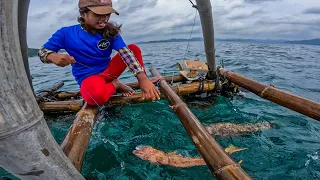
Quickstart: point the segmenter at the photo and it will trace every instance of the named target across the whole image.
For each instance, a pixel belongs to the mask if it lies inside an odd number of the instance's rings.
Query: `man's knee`
[[[129,44],[128,47],[133,53],[140,53],[141,55],[141,49],[139,48],[140,47],[135,44]]]
[[[106,103],[106,101],[103,96],[103,91],[99,90],[91,91],[86,91],[82,89],[84,88],[80,89],[82,90],[81,92],[82,96],[86,102],[90,105],[100,106]]]
[[[81,94],[84,100],[90,105],[100,106],[106,103],[108,99],[106,98],[105,97],[105,90],[104,90],[102,85],[100,86],[95,86],[89,85],[85,83],[83,83],[80,89]]]

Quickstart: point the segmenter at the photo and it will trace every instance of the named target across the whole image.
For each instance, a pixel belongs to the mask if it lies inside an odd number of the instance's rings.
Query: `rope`
[[[199,79],[198,93],[199,94],[203,93],[204,91],[204,84],[205,80],[203,79]]]
[[[36,96],[38,97],[40,102],[46,102],[45,98],[43,96],[39,95],[40,96]]]
[[[112,124],[115,126],[119,127],[120,126],[116,123],[115,122],[104,110],[102,106],[100,106],[97,102],[87,90],[85,87],[84,89],[91,99],[94,101],[95,105],[97,105],[99,111],[109,119],[110,119]],[[113,79],[117,79],[112,76],[108,74],[101,73],[101,74],[111,78]],[[81,63],[77,62],[75,63],[77,63],[88,68],[92,69],[92,68]]]
[[[188,51],[191,37],[192,35],[195,24],[196,19],[197,15],[197,8],[196,10],[194,20],[191,32],[190,33],[187,46],[185,53],[183,57],[184,60],[185,58],[185,57]],[[192,0],[188,0],[193,4],[194,5],[191,1]]]
[[[189,1],[192,5],[193,8],[198,9],[197,5],[196,5],[190,0]]]
[[[115,122],[107,113],[107,112],[104,111],[103,107],[98,104],[97,102],[91,95],[87,90],[85,87],[84,89],[86,92],[98,107],[98,109],[102,114],[108,116],[106,117],[110,119],[112,124],[115,126],[119,127],[120,126],[116,123]]]
[[[161,80],[164,80],[163,77],[161,77],[156,81],[156,85],[159,87],[160,87],[159,82],[160,84]]]
[[[224,60],[222,59],[221,58],[220,63],[221,67],[224,68]]]
[[[214,91],[218,90],[219,86],[218,88],[219,85],[219,83],[220,77],[218,71],[216,71],[216,75],[215,84],[213,91]],[[218,65],[217,70],[220,68]]]
[[[174,74],[174,72],[172,72],[172,75],[170,85],[173,85],[173,82],[174,78],[173,80]]]
[[[113,80],[118,78],[115,76],[113,76],[109,74],[101,73],[101,75],[105,75],[104,76],[112,78]],[[87,66],[81,63],[77,62],[76,63],[88,68],[91,69],[96,70],[94,69],[89,66]]]

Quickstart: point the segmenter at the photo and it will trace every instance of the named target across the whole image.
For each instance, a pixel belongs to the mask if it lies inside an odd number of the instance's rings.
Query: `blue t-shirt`
[[[98,74],[102,73],[108,66],[111,59],[111,54],[113,49],[117,51],[122,48],[127,46],[122,37],[118,35],[114,38],[104,39],[100,33],[91,34],[81,28],[80,24],[68,27],[64,27],[55,32],[45,45],[43,47],[50,50],[57,52],[61,49],[65,49],[69,55],[75,57],[76,63],[72,65],[72,73],[79,85],[81,85],[82,81],[87,77],[91,75]]]

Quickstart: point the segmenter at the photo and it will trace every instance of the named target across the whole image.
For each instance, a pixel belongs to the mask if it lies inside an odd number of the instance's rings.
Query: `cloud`
[[[228,18],[230,20],[239,20],[243,19],[252,18],[254,16],[258,16],[266,12],[262,9],[258,9],[256,10],[243,13],[244,12],[242,12],[238,14],[233,15]]]
[[[319,2],[312,0],[218,0],[212,0],[213,14],[216,38],[255,38],[272,39],[285,38],[289,40],[318,38],[320,37],[319,24],[320,23],[318,15],[320,12]],[[119,11],[120,16],[112,15],[111,20],[122,25],[122,33],[126,41],[130,43],[153,40],[157,40],[173,38],[188,38],[193,28],[192,38],[202,36],[199,14],[197,15],[195,24],[193,24],[196,11],[188,0],[183,0],[113,0],[113,7]],[[78,10],[78,1],[74,0],[59,0],[53,1],[31,0],[28,18],[28,43],[30,47],[38,47],[45,43],[55,31],[62,27],[77,24]]]
[[[306,14],[320,14],[320,7],[314,7],[306,9],[303,13]]]
[[[115,6],[119,7],[118,11],[123,13],[121,15],[127,16],[140,10],[146,8],[152,8],[156,6],[159,0],[139,0],[141,1],[133,0],[127,0],[125,1],[121,0],[117,0],[119,1],[114,1],[113,4],[118,4]]]
[[[244,3],[252,3],[256,4],[261,3],[269,2],[282,1],[280,0],[244,0]]]

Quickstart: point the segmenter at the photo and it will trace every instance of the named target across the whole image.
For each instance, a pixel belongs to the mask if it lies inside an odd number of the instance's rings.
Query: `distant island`
[[[269,40],[251,39],[239,39],[241,38],[233,39],[223,39],[217,38],[216,41],[222,41],[239,42],[244,42],[261,43],[283,43],[287,41],[285,40]],[[165,40],[150,41],[144,42],[138,42],[138,44],[155,43],[172,42],[180,42],[197,41],[203,41],[203,38],[201,37],[195,37],[190,39],[176,39],[176,38]]]
[[[37,56],[37,54],[39,50],[39,49],[32,48],[28,48],[28,56],[31,57]]]
[[[235,42],[240,42],[259,43],[268,43],[279,44],[283,43],[296,44],[317,45],[320,45],[320,39],[303,40],[297,41],[279,40],[261,39],[242,39],[238,38],[232,39],[223,39],[217,38],[216,41],[220,41]],[[137,44],[157,43],[174,42],[186,42],[191,41],[189,42],[196,41],[203,41],[203,38],[199,37],[194,37],[196,38],[186,39],[179,39],[175,38],[166,40],[158,40],[154,41],[138,42]]]
[[[179,39],[175,38],[166,40],[159,40],[151,41],[141,42],[137,42],[137,44],[141,44],[156,43],[171,42],[181,42],[196,41],[203,41],[203,38],[197,37],[193,38],[189,39],[191,40],[187,39]]]
[[[292,41],[287,41],[284,43],[296,44],[300,44],[315,45],[320,45],[320,39],[311,39],[309,40]]]

